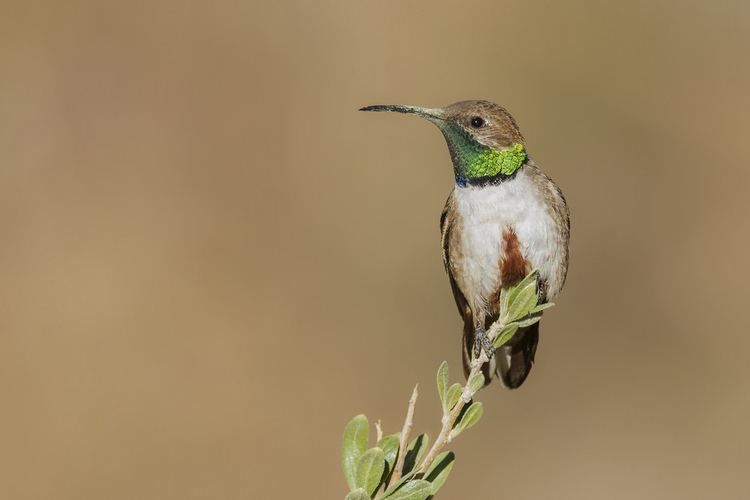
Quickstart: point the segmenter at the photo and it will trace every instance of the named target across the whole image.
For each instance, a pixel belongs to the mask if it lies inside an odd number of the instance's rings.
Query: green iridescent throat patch
[[[466,172],[467,178],[491,177],[500,174],[506,175],[511,175],[522,166],[526,158],[526,153],[523,145],[518,142],[503,150],[485,149],[478,151],[469,158]]]

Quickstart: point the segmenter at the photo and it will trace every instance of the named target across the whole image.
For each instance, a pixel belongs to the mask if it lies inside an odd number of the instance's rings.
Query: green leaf
[[[343,472],[349,486],[350,490],[356,489],[355,470],[357,462],[367,448],[367,444],[369,435],[369,424],[366,415],[358,415],[349,422],[344,430],[342,448],[342,454],[341,459]]]
[[[419,479],[420,480],[409,481],[401,488],[386,497],[391,500],[424,500],[432,494],[433,490],[432,484],[428,481]]]
[[[554,306],[556,304],[549,302],[548,303],[540,304],[533,308],[530,312],[530,314],[535,314],[541,312]]]
[[[360,458],[357,463],[355,474],[356,487],[365,489],[368,494],[373,494],[382,480],[385,466],[384,453],[382,449],[375,447],[366,451]]]
[[[439,453],[425,474],[424,479],[432,483],[432,495],[435,495],[445,482],[451,471],[455,458],[455,454],[450,451]]]
[[[418,463],[428,444],[429,440],[428,435],[423,433],[418,436],[409,444],[407,453],[406,453],[404,461],[404,467],[402,473],[405,474],[411,472]]]
[[[510,340],[517,331],[519,327],[517,323],[510,323],[505,326],[494,339],[493,344],[494,348],[499,348]]]
[[[467,384],[472,394],[476,393],[480,389],[484,386],[485,381],[484,376],[481,370],[476,371],[468,380]]]
[[[500,293],[500,310],[502,314],[500,319],[507,322],[507,315],[509,300],[509,294],[510,290],[507,288],[501,288]]]
[[[540,321],[542,317],[541,313],[534,315],[530,315],[525,318],[520,320],[516,322],[519,328],[522,328],[530,326]]]
[[[463,390],[462,386],[458,383],[454,383],[448,390],[446,396],[446,406],[448,410],[445,413],[449,412],[458,402],[461,396]]]
[[[367,493],[363,488],[359,488],[350,492],[345,498],[345,500],[370,500],[370,496]]]
[[[517,297],[509,303],[508,310],[506,314],[509,321],[515,321],[528,315],[530,310],[537,305],[538,297],[536,282],[534,281],[519,289]]]
[[[384,454],[384,458],[387,467],[386,476],[390,475],[393,469],[396,459],[400,443],[400,433],[396,433],[384,437],[378,442],[377,447],[383,450]]]
[[[417,471],[413,471],[409,473],[404,475],[403,475],[399,481],[392,485],[387,488],[385,492],[385,498],[392,494],[399,489],[406,483],[412,479],[416,474]]]
[[[470,405],[459,422],[450,433],[450,439],[452,439],[459,435],[460,433],[476,424],[482,416],[483,410],[482,402],[475,402]]]
[[[443,361],[440,366],[437,372],[437,388],[440,400],[443,404],[444,409],[445,407],[445,398],[449,380],[449,372],[448,363],[445,361]]]
[[[536,287],[537,278],[538,274],[538,270],[534,269],[522,280],[518,283],[506,289],[501,290],[501,297],[505,324],[515,319],[509,316],[509,308],[513,307],[514,304],[518,302],[519,295],[530,286]]]

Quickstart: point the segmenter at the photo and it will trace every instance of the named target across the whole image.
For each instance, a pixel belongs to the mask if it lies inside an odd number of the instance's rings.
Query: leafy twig
[[[469,375],[465,384],[455,383],[448,388],[449,374],[447,362],[442,363],[437,374],[437,385],[443,412],[438,438],[420,462],[420,455],[427,442],[426,434],[420,435],[408,448],[418,391],[417,385],[412,393],[401,433],[384,436],[379,421],[376,425],[377,444],[368,450],[369,423],[364,415],[354,416],[345,429],[342,450],[342,466],[350,491],[345,500],[370,500],[374,498],[389,500],[425,500],[434,496],[445,482],[452,468],[455,456],[452,452],[440,452],[444,447],[463,431],[477,423],[483,413],[482,402],[473,401],[475,395],[485,384],[482,366],[490,360],[482,348],[479,355],[471,361]],[[495,350],[507,343],[520,328],[525,328],[539,321],[544,310],[553,304],[539,304],[536,269],[517,284],[500,291],[500,317],[486,332]]]

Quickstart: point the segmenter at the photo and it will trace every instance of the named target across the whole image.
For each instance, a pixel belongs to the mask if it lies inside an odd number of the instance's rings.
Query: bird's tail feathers
[[[496,372],[503,385],[507,388],[511,389],[515,389],[521,386],[526,379],[532,368],[539,337],[539,322],[518,331],[509,343],[500,347],[495,353],[496,363]]]

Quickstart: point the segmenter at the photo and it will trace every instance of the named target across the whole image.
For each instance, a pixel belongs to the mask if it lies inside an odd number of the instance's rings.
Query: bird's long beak
[[[395,112],[409,114],[414,114],[432,121],[439,120],[444,120],[444,111],[441,109],[417,107],[418,106],[394,105],[371,105],[359,109],[359,111],[391,112]]]

